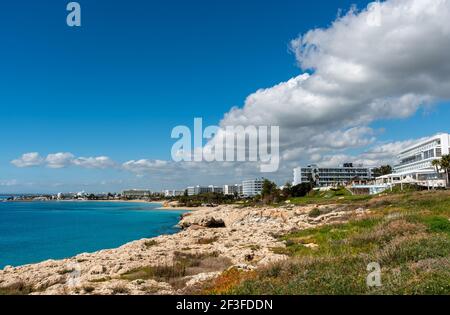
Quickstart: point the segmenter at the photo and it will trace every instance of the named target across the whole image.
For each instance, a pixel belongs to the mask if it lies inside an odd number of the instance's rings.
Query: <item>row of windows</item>
[[[431,150],[435,148],[437,146],[441,144],[440,139],[434,141],[416,148],[410,150],[401,154],[402,156],[409,155],[417,155],[422,153],[420,152]]]
[[[399,165],[400,166],[409,164],[436,157],[441,157],[442,155],[442,149],[440,148],[435,148],[437,149],[433,149],[425,151],[421,154],[402,159]]]
[[[346,177],[363,176],[370,176],[370,174],[365,172],[361,172],[357,173],[356,172],[354,173],[319,173],[319,176],[324,177]],[[303,177],[307,177],[312,174],[310,173],[302,173],[301,176]]]
[[[418,163],[420,164],[415,164],[414,166],[404,167],[400,167],[396,168],[396,172],[414,171],[421,169],[431,168],[432,167],[431,162],[427,161],[429,162]]]
[[[343,173],[360,172],[368,172],[369,170],[365,168],[358,169],[354,168],[353,169],[347,168],[335,168],[325,169],[322,168],[318,169],[314,169],[320,173],[335,172]],[[310,173],[314,170],[309,168],[308,168],[300,170],[304,173]]]

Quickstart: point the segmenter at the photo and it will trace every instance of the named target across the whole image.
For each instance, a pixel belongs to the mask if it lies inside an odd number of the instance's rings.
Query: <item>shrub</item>
[[[119,294],[129,294],[130,292],[130,291],[126,286],[122,285],[117,285],[113,287],[112,288],[112,294],[116,295]]]
[[[29,285],[23,281],[19,281],[4,287],[0,287],[0,295],[27,295],[33,292],[33,287]]]
[[[95,291],[95,287],[91,286],[84,286],[83,288],[84,292],[88,293],[88,294],[93,292]]]
[[[399,265],[408,262],[416,262],[424,259],[444,257],[450,254],[450,240],[447,238],[443,238],[438,235],[432,235],[420,234],[413,236],[406,236],[398,237],[394,239],[376,253],[376,261],[380,262],[383,265]]]
[[[312,209],[308,214],[308,216],[313,218],[318,217],[322,214],[319,208],[315,207],[317,208]]]
[[[144,242],[145,247],[149,248],[157,245],[159,243],[155,240],[148,240]]]
[[[427,226],[429,231],[432,232],[441,232],[445,233],[450,234],[450,222],[448,218],[444,217],[436,216],[431,216],[433,217],[428,217],[424,219],[424,222]]]

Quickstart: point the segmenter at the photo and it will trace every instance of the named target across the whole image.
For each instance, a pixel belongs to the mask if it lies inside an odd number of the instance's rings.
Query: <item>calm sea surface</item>
[[[179,231],[175,226],[178,222],[180,215],[185,211],[172,211],[156,210],[158,205],[146,203],[98,202],[0,202],[0,269],[9,264],[15,266],[43,261],[49,259],[59,259],[73,256],[80,253],[118,247],[130,241],[157,236],[163,234],[170,234]]]

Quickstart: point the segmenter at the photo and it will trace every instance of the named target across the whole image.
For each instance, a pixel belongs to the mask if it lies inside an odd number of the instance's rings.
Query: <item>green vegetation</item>
[[[346,189],[342,187],[339,188],[331,189],[327,191],[311,190],[307,195],[303,197],[291,198],[290,201],[291,204],[301,205],[314,204],[341,203],[346,203],[350,201],[360,201],[372,199],[372,196],[364,195],[352,195],[352,193]]]
[[[205,293],[217,294],[359,294],[450,294],[450,191],[424,192],[407,192],[400,194],[390,194],[369,198],[355,198],[342,189],[323,193],[315,192],[303,198],[302,203],[308,203],[313,200],[327,204],[331,199],[334,203],[338,201],[349,207],[362,207],[371,209],[371,213],[362,218],[355,218],[344,224],[335,224],[291,233],[280,238],[287,246],[271,249],[276,253],[288,255],[289,259],[249,273],[241,272],[227,272],[206,288]],[[381,265],[381,287],[367,287],[366,280],[368,274],[367,267],[372,261]],[[320,215],[319,210],[313,209],[309,215],[314,216]]]
[[[225,204],[229,204],[233,203],[238,200],[237,196],[229,195],[225,195],[221,193],[209,193],[203,193],[198,195],[190,196],[186,194],[183,196],[173,198],[179,202],[180,206],[193,207],[197,207],[201,206],[205,204],[214,205]]]
[[[438,172],[441,171],[443,171],[445,173],[445,177],[447,186],[448,188],[450,185],[450,155],[443,155],[440,160],[436,160],[432,162],[433,166],[435,167]]]
[[[392,166],[388,165],[383,165],[377,168],[372,169],[373,177],[379,177],[384,175],[388,175],[393,173],[393,169]]]
[[[146,266],[132,270],[122,275],[122,279],[131,281],[141,279],[143,280],[152,279],[159,281],[164,281],[169,283],[176,287],[183,287],[184,281],[184,277],[206,272],[222,271],[232,264],[229,259],[219,256],[218,252],[204,253],[198,253],[194,254],[181,252],[176,252],[175,255],[173,265]]]

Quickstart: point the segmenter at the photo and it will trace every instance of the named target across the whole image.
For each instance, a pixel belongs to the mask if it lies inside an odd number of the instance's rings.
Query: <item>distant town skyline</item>
[[[197,1],[130,1],[126,2],[80,1],[84,21],[79,29],[66,26],[66,3],[42,0],[33,3],[6,2],[0,15],[4,47],[0,52],[0,102],[2,109],[0,159],[0,193],[49,193],[86,191],[91,192],[116,192],[132,188],[150,189],[155,191],[183,189],[193,185],[224,185],[264,176],[280,184],[291,181],[293,168],[313,163],[323,166],[337,166],[347,162],[361,163],[368,167],[394,162],[397,153],[422,138],[449,131],[448,125],[450,92],[450,33],[448,29],[448,2],[427,0],[391,0],[375,3],[360,0],[326,1]],[[209,125],[280,125],[280,170],[271,174],[260,174],[258,163],[222,163],[218,162],[176,163],[171,160],[171,129],[178,125],[192,126],[195,117],[201,117]]]

